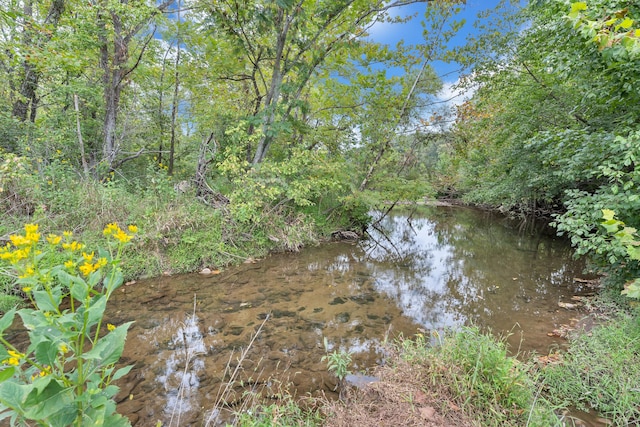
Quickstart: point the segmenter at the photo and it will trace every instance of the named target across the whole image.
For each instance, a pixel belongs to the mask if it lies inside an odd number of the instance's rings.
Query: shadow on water
[[[372,230],[370,239],[356,243],[329,243],[294,254],[275,255],[257,263],[243,265],[212,276],[190,275],[158,278],[123,287],[112,300],[108,320],[111,324],[135,320],[125,347],[124,364],[136,364],[122,387],[118,411],[129,416],[137,426],[177,425],[200,425],[219,413],[210,413],[239,356],[265,318],[269,316],[239,371],[239,384],[226,398],[231,408],[241,406],[244,392],[256,389],[267,395],[277,395],[280,384],[292,384],[298,394],[332,393],[336,384],[322,361],[324,336],[332,348],[355,352],[351,369],[356,372],[384,362],[383,342],[398,336],[411,336],[422,329],[437,329],[474,322],[501,334],[512,333],[511,345],[515,350],[547,353],[550,347],[562,342],[546,334],[579,314],[557,306],[579,291],[573,279],[581,274],[582,265],[572,260],[569,245],[548,235],[519,233],[516,224],[494,215],[466,208],[428,207],[411,216],[398,212],[381,222],[383,232]]]

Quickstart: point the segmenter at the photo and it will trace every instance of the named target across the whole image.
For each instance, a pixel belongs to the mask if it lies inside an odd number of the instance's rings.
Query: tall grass
[[[577,407],[582,410],[594,409],[617,426],[638,425],[640,421],[640,318],[636,315],[621,315],[616,319],[594,328],[589,334],[579,334],[572,339],[569,348],[562,358],[560,363],[547,366],[542,373],[550,399],[560,405]]]
[[[429,373],[430,387],[448,389],[457,406],[483,426],[529,426],[546,427],[561,424],[549,402],[540,396],[540,389],[536,380],[536,374],[530,365],[508,355],[507,348],[504,340],[498,340],[489,334],[481,333],[477,327],[464,327],[459,330],[433,334],[433,346],[426,342],[426,338],[419,334],[415,340],[403,340],[400,345],[400,358],[425,366]]]

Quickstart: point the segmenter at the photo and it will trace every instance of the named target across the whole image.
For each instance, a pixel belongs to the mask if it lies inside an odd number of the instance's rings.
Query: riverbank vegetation
[[[559,363],[538,369],[507,356],[503,347],[475,331],[462,330],[430,348],[421,338],[399,345],[396,369],[379,374],[415,378],[417,390],[398,391],[415,417],[458,416],[453,425],[476,422],[485,425],[548,425],[551,407],[595,408],[620,425],[638,421],[635,358],[640,331],[630,301],[640,295],[640,255],[638,251],[640,124],[640,8],[630,2],[597,0],[592,2],[536,1],[521,9],[520,2],[503,1],[478,36],[452,54],[444,46],[462,25],[455,18],[458,2],[428,2],[423,43],[413,46],[401,44],[393,48],[373,42],[366,34],[377,21],[401,21],[392,9],[412,1],[300,2],[252,2],[239,8],[237,2],[166,1],[161,3],[46,1],[7,2],[0,12],[0,211],[0,237],[6,254],[18,248],[10,238],[31,223],[44,236],[71,232],[89,247],[97,247],[107,224],[135,225],[139,231],[122,254],[122,274],[127,279],[219,268],[264,256],[272,251],[293,251],[347,229],[361,233],[371,220],[370,211],[437,193],[519,214],[535,213],[553,216],[555,228],[575,245],[577,255],[588,257],[593,272],[604,275],[607,290],[630,297],[617,300],[625,314],[575,341]],[[430,64],[441,59],[454,59],[468,68],[460,86],[475,90],[471,98],[458,107],[453,126],[439,126],[436,94],[443,85]],[[17,279],[26,272],[1,267],[0,311],[7,312],[31,295]],[[47,372],[43,357],[55,357],[33,347],[40,372]],[[10,365],[26,356],[13,348],[4,359]],[[352,395],[345,403],[355,410],[365,396]],[[251,425],[272,425],[268,418],[243,421]],[[4,368],[0,376],[5,382],[12,371]],[[280,413],[273,406],[258,413]]]
[[[388,202],[420,199],[430,192],[420,148],[433,134],[420,119],[425,109],[437,102],[435,95],[442,85],[431,64],[446,55],[445,45],[461,25],[452,18],[459,6],[454,2],[431,2],[424,17],[424,40],[416,45],[399,45],[394,49],[370,40],[369,31],[374,24],[403,20],[393,15],[396,8],[413,1],[305,3],[301,8],[290,2],[217,3],[175,0],[154,5],[125,2],[82,3],[71,0],[9,3],[0,13],[1,38],[0,73],[0,238],[4,243],[26,223],[37,223],[44,233],[72,230],[90,244],[107,223],[137,224],[141,230],[133,247],[125,254],[128,278],[215,268],[266,255],[267,251],[293,250],[346,229],[361,233],[370,220],[368,212]],[[23,296],[4,275],[2,308],[8,308]]]

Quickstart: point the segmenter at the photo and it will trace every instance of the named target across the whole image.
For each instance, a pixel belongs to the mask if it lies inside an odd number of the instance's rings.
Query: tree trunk
[[[19,97],[14,103],[12,109],[12,116],[23,122],[28,120],[33,123],[36,118],[38,104],[37,91],[39,82],[40,74],[30,60],[27,58],[22,62],[23,76],[19,91]],[[33,21],[33,10],[32,3],[30,0],[25,2],[23,10],[24,18],[25,22],[23,24],[24,29],[22,42],[25,50],[41,48],[44,43],[51,39],[51,33],[45,33],[44,38],[38,36],[42,33],[34,33],[31,25],[29,21]],[[44,25],[50,25],[56,28],[64,9],[64,0],[54,0],[51,5],[47,15],[44,21]]]
[[[174,166],[175,148],[177,136],[176,137],[177,118],[179,103],[179,87],[180,83],[179,76],[179,69],[181,49],[180,42],[180,0],[178,0],[177,7],[177,19],[178,23],[177,28],[177,42],[176,40],[177,48],[175,63],[175,81],[171,117],[171,135],[169,157],[168,174],[173,175]]]

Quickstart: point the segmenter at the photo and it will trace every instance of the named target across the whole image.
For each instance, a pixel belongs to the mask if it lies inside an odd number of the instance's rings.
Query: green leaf
[[[615,233],[618,231],[620,222],[615,220],[609,220],[602,223],[602,226],[606,229],[608,233]]]
[[[627,253],[631,259],[636,260],[640,260],[640,247],[636,246],[633,246],[629,245],[628,247],[627,245]]]
[[[130,365],[119,369],[114,373],[112,377],[112,381],[115,381],[123,377],[128,374],[133,367],[133,365]]]
[[[0,383],[0,401],[3,405],[8,406],[14,408],[22,407],[22,406],[27,395],[34,387],[31,385],[24,385],[15,383],[12,381],[7,381]]]
[[[53,312],[57,312],[62,299],[62,294],[60,288],[52,288],[50,294],[43,290],[35,290],[32,292],[37,308],[42,311],[46,312],[48,311]]]
[[[111,279],[106,279],[108,280],[105,286],[107,290],[107,294],[109,295],[114,291],[121,286],[124,281],[124,277],[122,273],[119,269],[117,269],[114,274],[113,278]]]
[[[70,289],[74,288],[75,286],[82,287],[87,287],[86,282],[81,278],[76,275],[69,274],[69,273],[63,270],[59,270],[57,274],[58,280],[64,285]],[[77,298],[79,301],[83,301],[83,299]]]
[[[585,10],[587,10],[587,6],[585,2],[575,2],[571,4],[571,12],[579,12]]]
[[[613,220],[613,219],[615,215],[615,211],[608,209],[602,209],[602,218],[606,220]]]
[[[118,327],[97,341],[92,349],[84,354],[83,357],[88,360],[92,359],[100,361],[100,366],[108,366],[118,361],[122,354],[128,328],[134,322],[128,322]]]
[[[626,284],[625,285],[624,290],[620,292],[622,295],[626,295],[627,297],[636,299],[640,299],[640,279],[635,279],[635,280]]]
[[[6,329],[12,325],[16,312],[16,311],[15,307],[5,313],[0,319],[0,335],[2,335]]]
[[[90,301],[90,305],[87,310],[88,314],[87,326],[91,327],[92,326],[98,323],[98,321],[102,319],[104,312],[106,308],[107,298],[105,295],[100,295]]]
[[[633,19],[626,17],[621,23],[616,26],[616,30],[620,28],[627,29],[628,29],[633,25],[634,21]]]
[[[13,376],[15,372],[15,367],[11,366],[0,371],[0,383],[1,383],[9,379]]]
[[[58,348],[56,344],[52,341],[47,339],[48,340],[43,340],[36,346],[35,351],[35,357],[38,362],[42,364],[51,366],[55,364]]]
[[[35,389],[29,393],[24,403],[25,413],[25,417],[37,420],[44,420],[49,418],[58,413],[68,414],[76,412],[77,408],[74,399],[73,387],[65,387],[56,380],[51,380],[41,392]]]

